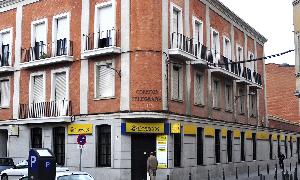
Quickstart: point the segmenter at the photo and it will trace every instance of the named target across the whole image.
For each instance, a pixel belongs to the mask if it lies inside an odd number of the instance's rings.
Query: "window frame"
[[[41,24],[45,24],[45,32],[44,32],[46,37],[45,40],[44,44],[47,46],[44,48],[44,53],[47,54],[48,48],[47,50],[48,46],[47,47],[48,39],[48,19],[46,18],[42,18],[44,19],[41,19],[34,21],[31,22],[31,47],[34,47],[35,45],[36,32],[35,29],[36,26]]]
[[[179,12],[178,18],[179,16],[178,23],[179,23],[178,26],[178,33],[181,33],[182,35],[183,31],[183,17],[182,8],[174,3],[172,1],[170,4],[170,39],[172,39],[172,33],[176,31],[173,30],[173,14],[174,10]]]
[[[0,97],[1,95],[2,93],[1,86],[1,82],[6,81],[8,81],[9,88],[8,93],[9,97],[8,95],[8,99],[9,105],[7,106],[2,106],[2,101],[1,97],[0,98],[0,109],[9,109],[11,106],[11,93],[12,95],[11,90],[12,86],[11,85],[11,77],[1,77],[0,79]]]
[[[113,59],[114,60],[110,60],[95,62],[94,65],[94,100],[96,100],[111,99],[115,98],[116,92],[115,86],[116,82],[116,73],[114,69],[115,69],[115,60]],[[106,97],[102,96],[98,96],[98,91],[97,89],[99,80],[98,79],[98,66],[106,66],[107,64],[111,64],[111,71],[113,71],[112,76],[113,74],[113,79],[114,79],[112,83],[112,96],[108,96]]]
[[[193,23],[193,40],[194,38],[195,40],[195,36],[196,24],[199,24],[199,32],[198,37],[199,35],[199,41],[202,45],[203,43],[204,45],[204,40],[203,35],[204,33],[203,28],[204,24],[203,26],[203,21],[194,16],[192,17]],[[196,41],[194,40],[194,45],[199,43],[198,42],[198,41]]]
[[[67,43],[67,55],[69,55],[70,45],[70,38],[71,24],[70,26],[71,18],[71,13],[69,12],[65,12],[67,13],[64,13],[53,16],[52,25],[52,52],[56,57],[57,45],[57,29],[58,29],[57,25],[57,21],[60,19],[67,18],[67,23],[68,21],[67,27],[68,25],[68,30],[66,35]]]
[[[70,83],[69,76],[70,68],[68,67],[64,67],[66,68],[62,68],[56,69],[51,71],[51,95],[50,100],[53,101],[55,100],[55,81],[54,83],[55,74],[60,73],[61,73],[65,72],[66,74],[66,100],[69,100],[69,81]]]
[[[95,159],[96,167],[112,167],[112,161],[113,163],[112,155],[112,151],[113,153],[112,149],[113,145],[112,147],[112,136],[113,138],[112,134],[113,130],[112,132],[112,125],[108,124],[99,124],[101,125],[96,125],[96,157]],[[101,155],[99,151],[99,139],[100,135],[99,132],[101,127],[109,127],[110,129],[110,144],[108,145],[106,144],[105,146],[109,146],[110,152],[110,154],[105,154],[107,157],[106,158],[110,156],[110,160],[109,164],[99,164],[99,158],[100,158],[102,157],[98,157]],[[101,134],[106,134],[106,135],[109,133],[103,133]],[[105,147],[107,148],[109,147]],[[108,163],[107,161],[106,163]]]
[[[184,93],[183,94],[184,89],[183,91],[184,86],[183,79],[183,66],[181,65],[175,65],[171,66],[171,100],[181,102],[183,102],[183,95]],[[175,67],[179,68],[178,73],[179,73],[178,76],[179,76],[178,81],[178,97],[176,100],[174,93],[174,67]]]
[[[45,102],[46,98],[46,72],[44,71],[38,71],[40,72],[35,72],[30,74],[29,87],[29,103],[30,105],[33,101],[33,84],[34,86],[33,81],[34,83],[33,79],[35,76],[39,76],[42,75],[43,77],[43,98],[42,96],[43,101],[41,102]]]
[[[212,94],[213,100],[212,104],[214,109],[221,109],[221,98],[220,100],[221,96],[221,81],[219,79],[215,78],[213,78],[212,83],[213,87],[212,88]],[[218,82],[218,87],[220,88],[216,89],[215,88],[215,82]],[[216,103],[217,101],[217,105]]]
[[[204,83],[205,85],[204,81],[205,77],[204,79],[204,74],[200,72],[195,72],[194,75],[194,105],[203,106],[205,105],[204,90]],[[200,84],[200,99],[198,100],[196,96],[196,93],[197,83],[196,83],[199,76],[200,76],[200,80],[201,79],[199,86]]]
[[[14,41],[13,38],[14,38],[13,33],[13,27],[9,27],[11,28],[7,28],[0,30],[0,53],[2,53],[2,45],[3,41],[2,38],[3,34],[5,34],[9,33],[10,38],[9,47],[9,52],[10,50],[8,61],[10,68],[12,65],[12,57],[14,53],[13,52],[13,44],[14,46],[13,41]]]

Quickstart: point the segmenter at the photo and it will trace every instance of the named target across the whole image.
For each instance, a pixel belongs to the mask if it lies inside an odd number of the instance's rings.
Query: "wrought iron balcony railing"
[[[119,31],[113,28],[113,29],[108,30],[100,31],[96,33],[91,33],[87,35],[85,34],[83,34],[85,45],[84,49],[85,51],[90,50],[102,48],[111,47],[116,47],[118,44],[118,37]]]

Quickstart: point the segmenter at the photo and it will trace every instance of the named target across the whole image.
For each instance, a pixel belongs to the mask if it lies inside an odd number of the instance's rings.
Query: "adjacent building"
[[[221,167],[225,170],[227,176],[235,176],[235,170],[245,173],[250,166],[249,172],[256,172],[258,164],[263,169],[277,162],[276,157],[279,152],[285,152],[288,161],[296,161],[297,137],[294,132],[268,128],[265,75],[264,52],[264,44],[267,39],[217,0],[163,0],[159,1],[141,0],[5,0],[0,2],[0,52],[1,56],[0,71],[0,156],[11,156],[16,161],[26,159],[30,148],[48,148],[53,150],[58,164],[74,169],[78,169],[79,161],[79,150],[76,141],[77,135],[83,133],[87,135],[87,142],[83,150],[83,170],[89,172],[96,177],[105,177],[105,179],[146,179],[146,159],[151,151],[155,151],[159,161],[158,179],[188,179],[190,174],[193,179],[207,179],[209,169],[211,178],[220,178],[222,174]]]

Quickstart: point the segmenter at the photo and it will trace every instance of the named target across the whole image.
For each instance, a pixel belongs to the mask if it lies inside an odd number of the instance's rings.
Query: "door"
[[[144,135],[132,135],[131,138],[131,179],[134,180],[146,180],[147,178],[147,159],[149,156],[150,152],[155,152],[156,146],[156,135],[153,135],[148,134]]]
[[[8,135],[8,131],[6,130],[0,130],[0,145],[1,143],[0,148],[0,157],[7,157],[7,149]]]

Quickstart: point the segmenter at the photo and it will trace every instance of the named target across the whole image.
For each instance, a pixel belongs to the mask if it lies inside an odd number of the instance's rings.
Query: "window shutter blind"
[[[41,102],[44,100],[44,96],[43,91],[44,90],[43,75],[36,75],[38,76],[34,76],[33,79],[34,83],[33,81],[33,101],[34,103]]]
[[[45,42],[46,40],[46,27],[45,23],[43,23],[35,25],[35,42],[39,42],[41,41]]]
[[[3,33],[2,36],[2,44],[5,45],[12,43],[11,42],[11,37],[10,33]]]
[[[172,92],[173,96],[173,99],[179,99],[179,68],[175,66],[173,68],[173,88],[172,86],[173,94]]]
[[[10,103],[9,104],[10,99],[9,84],[9,80],[2,80],[4,81],[0,81],[0,96],[1,94],[0,105],[2,107],[8,107]]]
[[[67,98],[66,95],[66,90],[67,92],[66,85],[66,72],[63,72],[59,73],[55,73],[55,99],[56,101],[61,100],[63,100]]]
[[[110,5],[98,9],[99,21],[99,29],[101,33],[101,37],[104,38],[107,36],[107,30],[111,30],[114,26],[114,21],[113,10],[112,5]]]
[[[179,100],[182,100],[183,99],[182,95],[183,97],[183,72],[182,68],[179,68],[179,75],[178,73],[179,78],[178,76],[179,82],[178,80],[179,88],[179,92],[178,96]]]
[[[109,67],[103,66],[98,66],[98,97],[109,97],[114,96],[113,89],[114,77],[113,73],[115,72],[111,69],[110,70],[111,65],[110,63]]]
[[[197,104],[201,104],[202,102],[201,96],[202,98],[201,91],[201,77],[200,75],[196,75],[195,88],[195,103]]]
[[[62,17],[64,18],[57,19],[57,33],[56,37],[58,41],[59,40],[62,39],[67,38],[67,34],[69,31],[67,19],[67,17]]]

